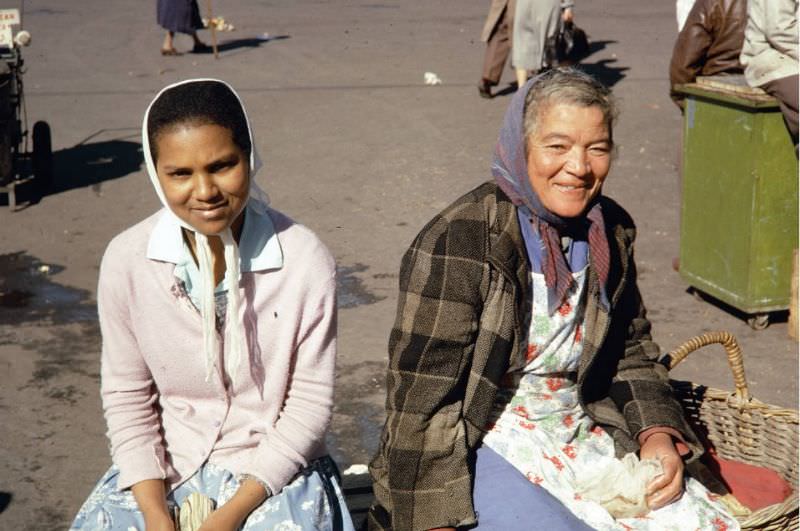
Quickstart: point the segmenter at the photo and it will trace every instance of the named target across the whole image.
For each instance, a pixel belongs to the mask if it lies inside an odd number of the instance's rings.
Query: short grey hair
[[[613,126],[618,114],[616,102],[609,88],[604,85],[588,74],[572,67],[564,67],[550,70],[538,76],[526,96],[523,117],[523,123],[526,142],[535,133],[538,122],[546,110],[557,104],[573,104],[586,107],[598,107],[602,112],[604,121],[609,133],[609,138],[613,144]]]

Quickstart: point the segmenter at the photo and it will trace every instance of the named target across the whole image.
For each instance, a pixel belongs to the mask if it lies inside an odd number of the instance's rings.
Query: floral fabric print
[[[335,466],[328,456],[313,462],[279,493],[268,499],[249,515],[240,531],[353,531],[353,525],[346,507],[336,476]],[[101,479],[80,510],[70,530],[102,531],[111,530],[137,531],[145,529],[143,516],[130,490],[119,491],[116,487],[118,469],[113,465]],[[170,493],[167,501],[171,509],[180,505],[191,492],[200,492],[210,497],[218,507],[230,499],[238,489],[239,483],[232,473],[213,464],[207,462],[193,476]]]
[[[613,439],[586,415],[578,402],[577,369],[583,348],[582,328],[586,274],[585,270],[573,274],[575,283],[563,305],[552,316],[548,316],[546,296],[536,296],[547,292],[543,274],[531,273],[531,283],[534,296],[529,326],[526,365],[521,371],[507,374],[498,395],[483,443],[502,456],[531,481],[545,488],[588,525],[602,531],[676,531],[693,530],[734,531],[739,529],[738,523],[700,483],[690,477],[686,480],[684,493],[679,501],[641,517],[616,520],[599,504],[580,498],[573,486],[579,472],[604,460],[616,459]]]

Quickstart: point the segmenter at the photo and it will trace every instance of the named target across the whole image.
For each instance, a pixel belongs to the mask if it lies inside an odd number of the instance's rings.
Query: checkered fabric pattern
[[[490,181],[469,192],[432,219],[419,234],[402,259],[397,317],[389,340],[390,361],[387,376],[386,420],[378,452],[370,464],[377,503],[370,509],[369,529],[418,530],[475,524],[476,517],[471,500],[475,450],[479,446],[501,378],[508,370],[523,367],[526,331],[521,328],[530,309],[529,265],[514,206],[499,187]],[[697,456],[701,447],[683,418],[680,405],[672,398],[665,368],[655,361],[660,351],[650,337],[650,326],[637,288],[632,246],[636,231],[630,216],[609,198],[600,199],[611,252],[607,288],[612,310],[607,314],[599,304],[600,286],[590,258],[588,295],[584,326],[585,347],[578,371],[579,397],[587,413],[613,436],[619,456],[638,449],[637,434],[652,426],[669,426],[679,431]]]

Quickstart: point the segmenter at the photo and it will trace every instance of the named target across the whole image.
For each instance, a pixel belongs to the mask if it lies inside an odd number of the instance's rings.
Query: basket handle
[[[749,401],[749,392],[745,376],[742,351],[735,338],[731,333],[723,331],[705,333],[690,339],[679,346],[661,360],[670,371],[680,363],[692,352],[702,347],[716,343],[720,343],[726,350],[729,365],[733,374],[736,395],[739,400]]]

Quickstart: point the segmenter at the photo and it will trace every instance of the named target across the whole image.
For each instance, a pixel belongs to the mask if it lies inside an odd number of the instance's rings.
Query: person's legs
[[[189,34],[193,40],[193,46],[192,53],[208,53],[211,51],[211,47],[201,40],[199,38],[196,31]]]
[[[515,68],[517,83],[517,87],[520,88],[527,82],[529,71],[523,68]]]
[[[201,40],[199,38],[196,31],[190,34],[191,38],[192,36],[194,46],[198,46],[198,45],[202,46],[206,46],[204,42]]]
[[[170,31],[167,31],[162,45],[161,50],[162,55],[173,55],[178,54],[174,46],[174,32]]]
[[[478,526],[470,529],[481,531],[499,530],[510,531],[532,530],[532,521],[536,521],[535,528],[550,531],[591,531],[592,529],[569,511],[562,503],[543,488],[532,483],[510,463],[490,448],[484,446],[478,449],[473,494],[473,500],[478,519]]]
[[[191,0],[188,5],[188,11],[187,15],[188,19],[185,23],[186,27],[191,29],[182,31],[191,36],[193,43],[192,53],[207,53],[211,51],[212,48],[199,39],[196,29],[203,29],[203,24],[198,5],[196,0]]]
[[[798,144],[798,75],[794,75],[775,80],[764,84],[761,88],[778,100],[782,112],[788,129],[790,133],[794,144]]]
[[[509,23],[509,9],[506,7],[494,31],[488,40],[484,60],[482,72],[482,82],[491,86],[495,86],[499,83],[506,60],[507,61],[511,48],[511,27]]]

